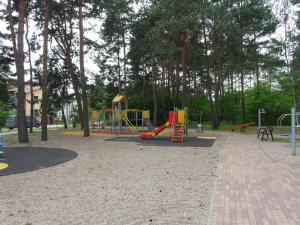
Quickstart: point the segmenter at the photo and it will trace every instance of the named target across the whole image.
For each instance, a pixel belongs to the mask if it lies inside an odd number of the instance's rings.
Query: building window
[[[38,103],[39,98],[37,97],[39,96],[34,96],[33,98],[33,102],[36,103]]]

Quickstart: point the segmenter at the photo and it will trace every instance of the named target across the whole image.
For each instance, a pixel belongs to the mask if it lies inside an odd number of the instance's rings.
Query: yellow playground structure
[[[139,131],[138,127],[141,127],[141,131],[144,132],[144,127],[148,127],[148,131],[153,131],[154,128],[150,120],[150,110],[128,109],[127,106],[127,100],[125,96],[121,95],[114,96],[112,103],[112,109],[105,109],[97,111],[92,111],[92,132],[97,132],[111,134],[119,134],[136,135]]]

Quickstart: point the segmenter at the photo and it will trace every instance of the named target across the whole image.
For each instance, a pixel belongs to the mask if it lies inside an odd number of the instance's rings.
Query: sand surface
[[[220,153],[225,138],[220,134],[213,147],[191,147],[187,148],[158,146],[145,146],[139,143],[131,142],[119,142],[105,141],[106,137],[97,137],[83,138],[78,136],[60,135],[51,134],[50,141],[43,143],[36,140],[31,143],[32,146],[48,146],[73,150],[79,155],[76,159],[53,167],[20,174],[0,177],[0,224],[11,225],[71,225],[76,224],[99,225],[142,225],[146,224],[177,225],[205,225],[207,220],[209,206],[216,175],[216,170],[220,157]]]

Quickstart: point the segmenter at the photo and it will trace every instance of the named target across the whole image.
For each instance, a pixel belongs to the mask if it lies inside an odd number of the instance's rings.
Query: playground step
[[[177,139],[173,138],[172,141],[173,142],[181,142],[181,138],[175,138]]]
[[[176,124],[173,129],[172,137],[171,141],[174,142],[182,142],[183,140],[184,133],[183,128],[184,127],[180,124]]]
[[[181,138],[183,136],[181,135],[173,135],[173,138]]]
[[[173,137],[173,140],[181,140],[181,137]]]

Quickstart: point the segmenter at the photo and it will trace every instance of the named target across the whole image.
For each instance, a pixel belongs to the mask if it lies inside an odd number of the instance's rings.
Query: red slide
[[[150,139],[156,136],[160,133],[165,129],[171,125],[175,125],[173,124],[176,123],[177,119],[177,113],[172,111],[171,112],[170,110],[169,115],[168,121],[161,126],[153,132],[148,132],[143,134],[139,136],[140,139],[145,140]]]
[[[153,137],[158,135],[160,133],[170,125],[170,123],[168,120],[167,122],[153,132],[148,132],[141,135],[140,136],[139,138],[143,140],[149,139],[153,138]]]

